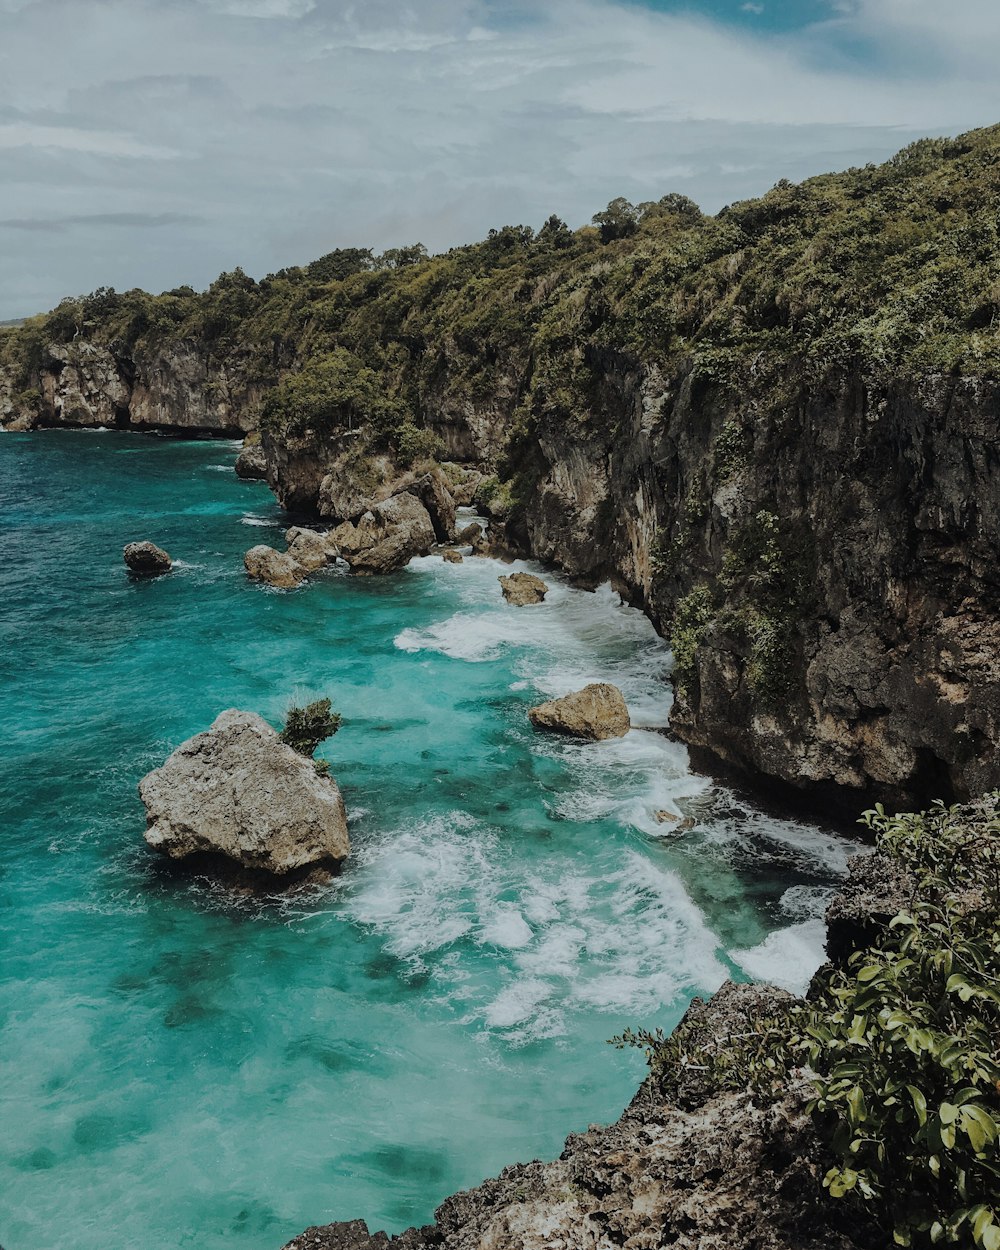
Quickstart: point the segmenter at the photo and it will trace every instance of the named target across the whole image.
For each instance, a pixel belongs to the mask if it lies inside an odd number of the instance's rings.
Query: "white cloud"
[[[991,51],[1000,43],[1000,6],[992,0],[959,0],[944,10],[930,0],[831,0],[829,20],[807,31],[776,36],[599,0],[549,0],[528,18],[514,0],[66,0],[0,0],[0,146],[5,150],[4,217],[21,222],[37,217],[79,222],[56,233],[0,232],[0,318],[51,304],[63,294],[100,285],[165,287],[187,280],[200,286],[235,263],[257,273],[310,258],[339,244],[387,246],[420,238],[434,248],[482,236],[492,224],[541,221],[553,210],[578,225],[616,194],[642,200],[678,189],[710,208],[764,190],[775,181],[881,158],[921,133],[954,131],[1000,120]],[[154,217],[165,222],[153,233],[137,224]]]

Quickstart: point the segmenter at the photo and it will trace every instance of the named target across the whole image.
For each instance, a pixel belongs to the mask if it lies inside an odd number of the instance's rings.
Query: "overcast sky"
[[[0,318],[29,314],[101,285],[163,289],[186,282],[202,288],[220,271],[241,265],[256,277],[347,244],[386,247],[421,240],[434,250],[482,237],[491,226],[540,223],[553,211],[578,226],[617,194],[640,200],[683,191],[709,211],[789,179],[884,158],[914,138],[1000,122],[1000,1],[986,0],[409,0],[0,0]]]

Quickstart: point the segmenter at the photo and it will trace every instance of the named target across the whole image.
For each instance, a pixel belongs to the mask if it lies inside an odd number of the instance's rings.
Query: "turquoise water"
[[[644,618],[604,590],[592,596],[557,582],[544,606],[517,611],[500,600],[496,562],[423,560],[385,580],[355,579],[333,570],[290,594],[248,584],[240,555],[258,540],[281,544],[281,516],[265,486],[234,478],[235,445],[155,441],[116,433],[0,435],[0,644],[3,819],[0,834],[0,1240],[7,1250],[274,1249],[308,1224],[358,1216],[389,1230],[429,1220],[438,1201],[515,1160],[557,1154],[567,1132],[617,1116],[642,1075],[641,1055],[613,1051],[604,1040],[627,1024],[672,1026],[694,994],[713,990],[728,973],[801,984],[821,958],[821,910],[852,848],[834,833],[757,814],[745,801],[690,774],[683,749],[655,730],[667,723],[669,655]],[[279,724],[289,702],[328,694],[346,719],[325,748],[348,804],[354,849],[348,869],[331,889],[267,905],[234,902],[207,883],[164,877],[144,845],[137,780],[229,705],[252,709]],[[621,685],[639,728],[620,741],[585,746],[533,735],[524,716],[530,703],[598,678]],[[124,542],[147,537],[169,549],[179,567],[159,581],[131,582],[120,559]],[[654,818],[659,809],[696,816],[697,827],[679,838]]]

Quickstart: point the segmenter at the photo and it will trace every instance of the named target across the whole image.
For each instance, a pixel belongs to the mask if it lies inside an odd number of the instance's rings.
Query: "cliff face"
[[[238,436],[256,427],[260,401],[260,387],[250,379],[244,360],[235,352],[220,360],[194,340],[175,340],[159,349],[120,353],[107,346],[90,343],[51,343],[45,347],[28,391],[16,388],[14,372],[0,369],[0,426],[12,430],[52,427],[111,428],[149,432],[170,432]]]
[[[820,391],[806,391],[785,379],[753,398],[702,380],[693,370],[673,378],[610,354],[596,361],[592,405],[573,424],[539,421],[530,437],[511,435],[505,468],[515,500],[504,531],[507,542],[591,585],[608,577],[674,641],[679,667],[672,725],[682,739],[727,766],[790,785],[813,800],[854,808],[877,800],[900,806],[971,797],[1000,783],[999,571],[993,555],[1000,540],[1000,444],[994,424],[1000,390],[971,378],[927,378],[878,386],[847,374]],[[326,514],[344,464],[324,444],[269,439],[272,484],[287,507]],[[463,442],[472,454],[494,461],[497,432],[513,428],[513,413],[468,421]]]

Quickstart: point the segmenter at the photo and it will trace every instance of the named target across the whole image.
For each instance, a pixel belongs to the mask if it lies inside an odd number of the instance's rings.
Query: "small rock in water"
[[[171,558],[168,553],[149,541],[139,541],[127,544],[123,551],[124,560],[130,571],[143,575],[157,575],[169,572],[172,566]]]
[[[253,713],[231,709],[220,714],[210,728],[180,745],[160,768],[148,773],[138,787],[147,812],[146,841],[152,848],[175,860],[190,860],[192,865],[231,880],[235,873],[241,884],[283,885],[336,872],[350,851],[344,802],[335,781],[318,773],[313,760],[286,745],[268,723]]]
[[[529,710],[529,720],[537,728],[594,741],[623,736],[630,731],[630,719],[625,699],[616,687],[607,683],[593,683],[579,691],[558,699],[546,702]]]
[[[464,563],[463,555],[454,549],[447,549],[442,552],[442,557],[444,561],[452,563]]]
[[[531,574],[519,572],[508,576],[498,577],[505,600],[514,606],[527,606],[542,603],[549,588],[543,580]]]
[[[670,823],[674,824],[681,820],[680,816],[665,809],[655,810],[654,817],[658,824]]]
[[[247,573],[252,579],[262,581],[278,588],[287,589],[297,587],[305,577],[305,569],[289,554],[280,552],[266,545],[261,544],[245,552],[244,563]]]

